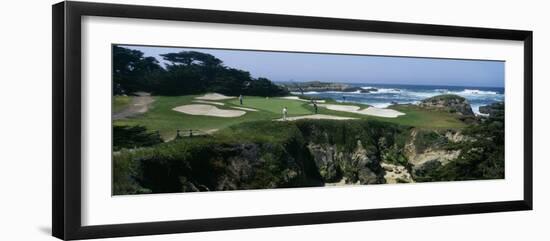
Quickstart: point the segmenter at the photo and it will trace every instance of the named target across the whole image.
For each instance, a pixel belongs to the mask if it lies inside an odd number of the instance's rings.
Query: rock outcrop
[[[337,83],[322,82],[318,81],[308,81],[310,82],[288,83],[278,83],[289,91],[294,92],[298,92],[319,91],[343,91],[351,87],[347,84]]]
[[[348,183],[370,184],[385,183],[384,174],[379,162],[369,157],[369,154],[359,140],[355,149],[353,152],[346,152],[340,149],[336,145],[324,144],[318,144],[310,143],[307,147],[311,154],[318,170],[324,182],[329,183],[338,182],[343,179]]]
[[[349,85],[349,84],[337,83],[314,81],[308,81],[310,82],[290,83],[278,83],[282,86],[291,92],[304,92],[315,91],[319,92],[328,91],[356,92],[365,93],[377,92],[379,90],[375,88],[363,88]]]
[[[409,172],[405,166],[385,163],[382,163],[381,165],[385,172],[384,177],[387,183],[393,184],[394,183],[413,183],[414,181],[411,174]]]
[[[464,141],[468,141],[471,139],[461,133],[460,131],[456,131],[450,130],[445,132],[445,137],[451,142],[455,143]]]
[[[427,169],[431,169],[436,166],[446,165],[446,164],[455,159],[460,155],[460,151],[454,150],[447,150],[441,147],[447,143],[452,142],[460,142],[466,139],[460,132],[454,131],[447,131],[441,134],[433,131],[427,133],[431,137],[423,137],[421,141],[419,137],[421,135],[426,135],[426,133],[419,134],[419,130],[412,130],[411,132],[409,141],[405,144],[404,153],[409,163],[412,167],[413,174],[421,174]]]
[[[489,105],[479,107],[479,112],[483,114],[485,114],[491,117],[495,117],[499,115],[503,115],[504,113],[504,102],[496,102],[498,103],[493,103]]]
[[[316,144],[311,143],[307,146],[312,156],[318,171],[322,178],[326,182],[335,182],[339,181],[342,177],[342,170],[340,164],[343,160],[343,156],[342,152],[337,152],[336,147],[332,145],[328,145]]]
[[[463,97],[457,95],[448,94],[444,95],[440,95],[425,99],[418,105],[423,108],[430,109],[441,110],[466,116],[474,116],[474,112],[473,112],[471,107],[467,100]]]

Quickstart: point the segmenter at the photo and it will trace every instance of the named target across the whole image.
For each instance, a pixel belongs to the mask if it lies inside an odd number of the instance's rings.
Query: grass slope
[[[175,107],[188,104],[194,104],[192,102],[197,95],[189,95],[187,96],[154,96],[155,100],[147,113],[133,118],[115,121],[113,125],[141,125],[150,130],[158,130],[165,139],[170,139],[174,137],[177,129],[196,129],[204,131],[215,129],[223,129],[239,123],[261,120],[269,120],[281,118],[283,107],[288,107],[288,116],[297,116],[314,114],[313,107],[308,102],[278,98],[253,97],[249,96],[244,97],[243,105],[240,105],[237,98],[228,100],[216,101],[225,103],[225,106],[215,106],[221,109],[232,109],[231,106],[251,108],[259,110],[255,112],[249,111],[241,117],[231,118],[189,115],[171,110]],[[463,128],[466,125],[458,119],[457,115],[445,112],[420,109],[416,106],[400,105],[391,108],[407,114],[396,118],[388,118],[369,116],[345,112],[329,110],[319,106],[319,114],[323,114],[364,119],[377,120],[420,128],[433,129]],[[122,108],[132,100],[128,97],[116,96],[113,109]],[[357,105],[365,108],[368,106],[352,103],[348,103],[352,105]]]
[[[113,106],[113,111],[114,113],[119,112],[125,108],[128,107],[132,100],[132,97],[128,96],[116,96],[114,97]]]
[[[387,121],[399,124],[413,126],[418,128],[429,129],[449,129],[447,128],[455,129],[462,128],[466,127],[466,124],[458,118],[457,114],[450,113],[445,111],[429,110],[423,109],[417,106],[411,105],[397,105],[390,108],[407,114],[394,119],[387,120],[385,117]]]
[[[275,98],[267,99],[259,97],[245,97],[246,105],[240,106],[237,99],[221,101],[216,102],[224,102],[226,106],[215,106],[221,109],[233,109],[229,106],[237,106],[258,109],[259,111],[255,112],[249,111],[241,117],[231,118],[203,116],[189,115],[172,110],[175,107],[188,104],[202,104],[192,102],[197,95],[189,95],[187,96],[178,96],[174,97],[168,96],[154,96],[155,100],[147,113],[133,118],[114,121],[114,125],[141,125],[146,127],[150,130],[158,130],[164,138],[170,139],[174,137],[177,129],[197,129],[202,131],[206,131],[214,129],[222,129],[238,123],[261,120],[281,118],[282,109],[285,105],[289,110],[289,116],[296,116],[310,114],[313,112],[312,108],[307,106],[307,103],[298,101]]]

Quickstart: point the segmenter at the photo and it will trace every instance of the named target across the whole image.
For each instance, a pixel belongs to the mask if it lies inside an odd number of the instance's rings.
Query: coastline
[[[504,101],[504,88],[500,87],[450,86],[428,85],[408,85],[386,84],[370,84],[342,83],[350,90],[359,88],[369,90],[368,92],[357,90],[352,91],[338,90],[327,90],[317,91],[306,88],[302,88],[303,92],[291,91],[293,95],[301,95],[323,99],[332,99],[339,103],[352,103],[367,104],[379,108],[386,108],[395,104],[417,104],[424,99],[443,94],[455,94],[463,97],[467,99],[476,115],[484,115],[479,111],[479,107],[495,103]]]

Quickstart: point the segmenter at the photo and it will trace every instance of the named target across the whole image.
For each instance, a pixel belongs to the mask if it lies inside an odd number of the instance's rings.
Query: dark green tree
[[[170,62],[174,65],[182,65],[184,66],[199,65],[207,67],[216,67],[221,65],[222,61],[218,59],[214,56],[209,54],[204,53],[195,51],[180,51],[182,52],[163,54],[161,55],[165,60]]]
[[[115,151],[119,150],[123,148],[127,148],[131,149],[133,148],[150,146],[158,144],[163,143],[163,141],[158,132],[152,132],[148,131],[145,127],[141,126],[113,126],[113,148]]]
[[[159,95],[178,95],[197,94],[207,92],[216,92],[228,95],[279,96],[287,95],[288,91],[274,84],[268,78],[253,78],[249,72],[224,66],[222,61],[211,54],[194,51],[184,51],[173,53],[161,54],[162,58],[168,63],[164,69],[154,57],[145,57],[141,51],[133,50],[123,47],[113,46],[113,77],[115,94],[129,94],[139,91],[149,92]]]
[[[142,51],[134,50],[117,46],[113,46],[113,81],[115,94],[130,94],[139,91],[147,91],[157,84],[155,81],[161,75],[164,70],[159,64],[155,57],[144,57]]]

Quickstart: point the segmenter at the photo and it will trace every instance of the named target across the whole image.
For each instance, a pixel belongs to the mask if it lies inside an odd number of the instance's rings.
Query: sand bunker
[[[211,104],[216,105],[223,106],[226,104],[219,102],[210,101],[198,100],[194,100],[191,102],[198,103],[207,104]]]
[[[326,105],[320,105],[318,106],[324,107],[330,110],[340,111],[349,112],[355,112],[359,110],[360,108],[359,106],[349,105],[336,105],[328,104]]]
[[[283,97],[279,97],[283,99],[295,100],[307,102],[311,102],[311,100],[303,99],[302,99],[297,96],[287,96]],[[315,100],[316,103],[325,103],[325,100]]]
[[[214,93],[209,93],[202,96],[197,97],[194,99],[201,100],[224,100],[236,98],[237,97],[226,96],[222,94]]]
[[[230,107],[233,108],[247,111],[251,111],[255,112],[258,111],[258,110],[250,108],[243,107],[239,107],[234,106]]]
[[[366,115],[381,117],[391,118],[395,118],[402,115],[406,115],[404,113],[391,109],[380,108],[374,107],[369,107],[365,109],[361,110],[359,106],[349,105],[341,105],[325,104],[321,104],[320,107],[324,107],[330,110],[340,111],[359,114]]]
[[[202,104],[191,104],[189,105],[185,105],[173,108],[173,110],[187,114],[194,115],[212,116],[217,117],[239,117],[247,113],[241,110],[230,110],[220,109],[215,106]]]
[[[367,108],[356,112],[356,113],[374,116],[390,118],[395,118],[402,115],[404,115],[406,114],[392,109],[388,109],[373,107],[369,107]]]
[[[286,120],[289,121],[304,119],[322,119],[341,120],[347,120],[356,119],[358,118],[346,117],[342,117],[330,115],[318,114],[313,114],[315,115],[310,115],[291,117],[287,117]],[[277,119],[277,121],[283,121],[282,117],[281,119]]]

